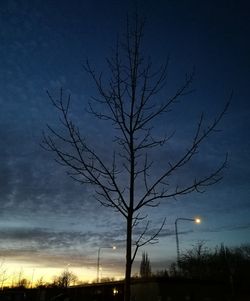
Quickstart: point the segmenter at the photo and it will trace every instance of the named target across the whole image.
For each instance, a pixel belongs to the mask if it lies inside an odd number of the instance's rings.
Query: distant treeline
[[[170,278],[174,279],[179,278],[190,280],[215,281],[226,283],[233,290],[243,289],[245,287],[250,287],[250,244],[245,244],[238,247],[227,247],[223,245],[219,246],[214,249],[207,248],[204,243],[200,242],[191,249],[181,254],[179,263],[176,262],[171,264],[170,268],[152,273],[151,269],[151,265],[147,254],[145,253],[141,263],[140,272],[140,277],[134,277],[135,280],[139,278]],[[58,276],[55,276],[52,282],[48,283],[41,278],[35,284],[20,276],[18,281],[12,285],[12,287],[19,288],[66,288],[75,285],[83,285],[85,284],[79,281],[76,275],[67,269]],[[110,282],[114,281],[114,278],[103,278],[100,282]]]
[[[170,272],[170,276],[179,275],[185,278],[209,280],[225,280],[231,283],[246,282],[250,283],[250,244],[246,244],[239,247],[226,247],[223,245],[217,247],[213,250],[207,248],[204,243],[198,243],[194,248],[182,254],[178,265],[172,265],[172,269]]]

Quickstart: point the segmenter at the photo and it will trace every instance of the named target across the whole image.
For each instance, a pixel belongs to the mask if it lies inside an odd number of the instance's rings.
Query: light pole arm
[[[99,275],[100,271],[100,257],[101,249],[111,249],[108,247],[99,247],[97,257],[97,283],[101,282],[100,281]],[[113,246],[112,249],[115,250],[116,248],[116,246]]]
[[[178,221],[182,220],[191,221],[195,221],[195,219],[187,218],[177,218],[175,221],[175,232],[176,240],[177,256],[177,264],[179,267],[180,257],[179,241],[178,232],[178,224],[177,226]]]
[[[177,218],[175,221],[176,225],[178,221],[181,220],[191,221],[195,222],[197,220],[193,218]]]
[[[185,221],[191,221],[196,223],[200,223],[202,221],[198,218],[187,218],[179,217],[181,218],[176,218],[175,223],[175,232],[176,240],[177,256],[177,264],[179,267],[180,259],[180,250],[179,245],[178,228],[178,221],[182,220]]]

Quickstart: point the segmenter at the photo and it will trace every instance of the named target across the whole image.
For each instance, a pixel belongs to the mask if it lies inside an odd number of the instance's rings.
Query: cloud
[[[85,233],[72,231],[52,231],[51,229],[43,228],[27,228],[13,227],[11,228],[2,228],[0,234],[0,258],[4,258],[10,260],[42,266],[53,267],[60,267],[65,266],[65,263],[70,263],[70,267],[77,267],[82,266],[89,267],[93,267],[96,263],[97,250],[101,247],[103,249],[111,249],[113,245],[116,245],[119,254],[112,254],[112,252],[105,252],[105,261],[107,265],[115,265],[119,266],[118,262],[121,262],[120,254],[125,245],[123,240],[119,238],[120,236],[118,231],[107,232],[103,233],[89,231]]]
[[[71,231],[65,232],[60,232],[52,231],[48,229],[36,228],[23,228],[19,227],[17,228],[2,228],[0,234],[0,238],[3,242],[3,247],[5,242],[9,242],[16,243],[20,244],[21,248],[28,244],[36,246],[37,250],[42,250],[50,248],[56,249],[59,248],[68,248],[77,243],[80,244],[86,241],[88,242],[92,236],[91,233],[69,232]]]
[[[22,227],[11,227],[7,228],[1,227],[0,236],[1,245],[0,249],[6,249],[6,246],[12,245],[16,246],[16,250],[26,249],[28,245],[32,246],[32,250],[38,252],[50,249],[57,250],[61,249],[62,251],[70,249],[73,251],[77,251],[85,246],[89,248],[98,246],[105,247],[112,246],[116,242],[120,242],[120,230],[112,231],[108,232],[108,231],[100,233],[100,232],[89,231],[85,232],[75,231],[53,231],[52,229],[44,228],[34,228]]]
[[[224,225],[217,227],[209,228],[205,228],[201,230],[204,232],[209,232],[213,233],[214,232],[231,231],[238,231],[250,229],[250,223],[245,223],[247,224],[230,225]]]

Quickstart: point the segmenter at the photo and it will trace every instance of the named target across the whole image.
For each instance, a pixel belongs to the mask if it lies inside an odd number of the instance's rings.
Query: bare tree
[[[61,275],[55,277],[54,280],[54,285],[58,286],[59,287],[66,288],[70,286],[71,284],[75,284],[78,278],[77,277],[75,274],[67,269],[65,269],[61,274]]]
[[[37,280],[35,286],[37,288],[41,288],[46,286],[46,284],[43,278],[43,276],[38,279]]]
[[[97,75],[88,61],[85,66],[85,70],[92,78],[99,94],[98,98],[93,98],[89,105],[89,111],[94,117],[111,123],[116,132],[113,156],[109,162],[88,143],[70,115],[70,95],[65,95],[62,88],[58,99],[47,93],[53,105],[60,112],[63,131],[59,131],[48,125],[48,133],[44,134],[43,145],[46,149],[55,153],[58,162],[66,168],[70,176],[75,180],[83,184],[89,184],[95,187],[97,201],[104,206],[111,208],[124,217],[126,222],[126,263],[125,286],[125,301],[130,301],[130,288],[131,268],[139,247],[149,243],[155,243],[165,221],[154,234],[150,231],[149,222],[143,212],[146,207],[157,207],[160,201],[185,195],[194,192],[203,192],[204,188],[220,181],[222,177],[221,173],[226,165],[227,158],[211,172],[205,175],[199,175],[191,181],[177,184],[171,182],[172,176],[181,171],[197,154],[200,146],[216,129],[227,109],[228,103],[219,115],[209,124],[204,124],[204,118],[203,113],[198,121],[197,126],[189,145],[174,161],[166,160],[156,174],[153,165],[153,151],[169,142],[172,137],[156,138],[152,129],[153,122],[162,115],[168,113],[179,98],[189,93],[194,74],[187,75],[183,83],[173,96],[160,102],[154,98],[165,85],[167,74],[167,63],[161,66],[158,71],[153,71],[150,59],[146,61],[142,51],[142,41],[144,24],[136,16],[131,27],[128,21],[126,34],[122,42],[118,41],[113,56],[107,60],[110,75],[110,79],[107,83],[102,75]],[[133,236],[134,229],[143,222],[145,226],[138,238]]]
[[[3,291],[4,284],[6,280],[8,280],[9,277],[7,275],[7,270],[4,266],[4,262],[5,263],[3,259],[2,262],[0,264],[0,278],[1,288]]]
[[[250,278],[249,272],[250,264],[250,258],[249,253],[250,249],[250,245],[243,245],[236,247],[227,247],[222,244],[214,249],[210,249],[205,246],[203,242],[198,242],[193,248],[182,254],[178,274],[186,278],[207,280],[222,281],[228,284],[231,291],[231,300],[237,300],[237,293],[242,291],[249,286]]]

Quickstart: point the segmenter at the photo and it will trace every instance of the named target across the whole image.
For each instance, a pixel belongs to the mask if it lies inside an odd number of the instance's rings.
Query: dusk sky
[[[181,253],[201,241],[212,248],[222,243],[228,246],[236,246],[250,242],[250,141],[249,137],[250,115],[250,8],[249,1],[233,0],[224,1],[144,0],[132,1],[106,0],[58,1],[38,0],[32,1],[2,0],[0,4],[0,92],[0,256],[1,270],[9,275],[8,282],[21,272],[28,278],[51,277],[68,267],[83,280],[93,280],[96,276],[97,252],[101,246],[102,277],[123,277],[125,260],[125,220],[108,208],[102,207],[95,201],[92,188],[86,185],[80,185],[68,177],[65,169],[54,162],[55,156],[41,148],[42,134],[48,123],[59,129],[58,115],[49,101],[46,90],[57,96],[61,87],[72,95],[72,116],[88,141],[102,156],[112,151],[113,129],[109,123],[97,121],[85,111],[91,97],[97,94],[93,83],[82,67],[87,57],[94,67],[108,78],[106,58],[110,56],[118,35],[122,36],[126,28],[126,17],[137,9],[142,17],[146,18],[143,48],[146,57],[150,55],[156,68],[170,56],[167,85],[157,96],[162,101],[176,90],[183,82],[186,73],[190,73],[195,66],[195,78],[192,86],[193,92],[180,100],[167,115],[162,116],[154,125],[155,133],[175,133],[166,148],[154,153],[156,166],[162,167],[168,160],[186,149],[197,124],[200,112],[204,112],[206,122],[211,121],[223,108],[233,90],[231,104],[218,129],[204,144],[190,169],[184,169],[180,179],[184,182],[205,171],[210,171],[221,163],[228,153],[228,166],[220,183],[210,187],[202,194],[194,193],[175,199],[163,201],[159,207],[146,209],[152,228],[157,229],[165,217],[166,223],[160,235],[158,244],[146,246],[138,252],[133,272],[137,272],[143,250],[148,253],[153,271],[166,269],[176,258],[174,223],[177,217],[192,218],[198,216],[203,220],[200,225],[183,221],[179,225]],[[118,248],[114,251],[110,248],[114,245]]]

